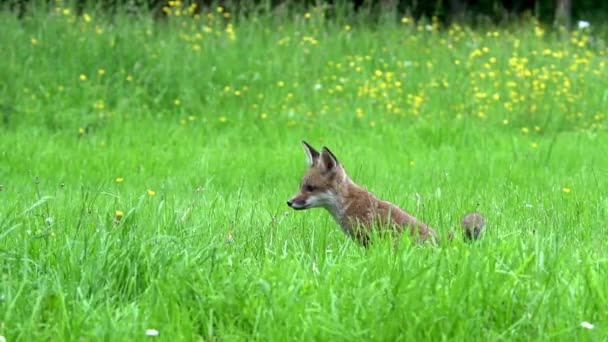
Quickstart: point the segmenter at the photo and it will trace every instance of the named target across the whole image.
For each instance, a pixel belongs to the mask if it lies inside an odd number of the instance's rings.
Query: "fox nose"
[[[292,207],[293,202],[290,200],[288,200],[287,203],[288,206],[291,207]]]

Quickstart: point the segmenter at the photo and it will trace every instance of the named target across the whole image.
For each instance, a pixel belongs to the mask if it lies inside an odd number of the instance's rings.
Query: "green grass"
[[[76,17],[72,8],[38,9],[20,20],[7,11],[1,12],[0,112],[0,335],[11,341],[52,340],[146,340],[146,329],[157,329],[161,340],[427,340],[602,340],[608,333],[608,259],[607,136],[608,80],[604,32],[548,32],[530,20],[519,26],[473,31],[463,27],[442,28],[392,17],[373,25],[358,17],[323,20],[321,9],[305,14],[222,19],[216,9],[197,18],[172,15],[156,22],[149,16],[105,15],[92,10]],[[350,241],[323,210],[292,212],[284,202],[295,192],[306,167],[300,139],[332,149],[355,181],[428,222],[445,238],[467,211],[478,210],[488,216],[488,234],[475,245],[457,241],[434,248],[403,245],[394,250],[390,241],[378,240],[367,250]],[[596,326],[590,330],[580,326],[585,320]]]

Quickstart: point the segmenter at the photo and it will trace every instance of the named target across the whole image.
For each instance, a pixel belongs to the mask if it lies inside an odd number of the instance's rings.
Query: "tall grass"
[[[73,7],[59,4],[35,9],[21,19],[6,10],[1,13],[0,114],[0,335],[8,340],[143,340],[151,328],[164,340],[220,339],[225,340],[419,340],[539,340],[559,339],[600,340],[608,334],[607,197],[606,121],[608,104],[607,49],[597,30],[551,32],[531,19],[518,26],[472,30],[462,26],[442,27],[434,21],[416,23],[410,18],[389,18],[374,24],[347,14],[326,21],[324,9],[236,17],[219,7],[191,16],[187,7],[167,6],[167,18],[120,13],[110,16],[90,8],[77,15]],[[466,211],[479,210],[488,217],[488,233],[481,242],[469,245],[459,240],[436,248],[404,245],[394,250],[390,241],[378,240],[366,250],[347,238],[324,211],[291,212],[284,202],[295,192],[306,165],[299,141],[304,138],[314,146],[329,146],[357,182],[408,210],[446,236]]]

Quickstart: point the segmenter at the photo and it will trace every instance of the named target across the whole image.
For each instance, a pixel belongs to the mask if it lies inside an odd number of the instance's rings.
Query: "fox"
[[[347,173],[344,166],[339,162],[337,157],[325,146],[319,152],[304,140],[301,140],[308,162],[308,170],[301,179],[299,190],[287,201],[287,205],[295,210],[305,210],[315,208],[325,208],[341,228],[344,233],[366,247],[370,244],[371,235],[374,229],[380,229],[380,233],[389,233],[398,237],[406,230],[417,243],[430,243],[435,245],[439,244],[439,237],[435,229],[389,201],[379,199],[376,195],[354,182]],[[465,240],[471,241],[480,239],[484,232],[486,223],[485,217],[479,212],[469,212],[461,220],[462,234]],[[453,230],[447,237],[450,241],[456,236]]]

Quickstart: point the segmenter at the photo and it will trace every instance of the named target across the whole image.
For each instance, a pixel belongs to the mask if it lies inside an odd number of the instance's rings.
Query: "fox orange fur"
[[[309,169],[302,179],[300,190],[286,203],[295,210],[302,210],[319,207],[326,208],[345,233],[355,239],[364,246],[368,246],[371,230],[377,228],[387,229],[392,233],[400,234],[404,230],[408,230],[411,236],[416,238],[420,242],[438,243],[438,236],[434,229],[392,203],[379,199],[373,194],[355,183],[348,175],[343,166],[332,152],[326,146],[319,152],[307,143],[302,141],[308,160]],[[470,239],[478,239],[482,235],[485,224],[485,220],[480,213],[468,213],[463,219],[464,237]]]

